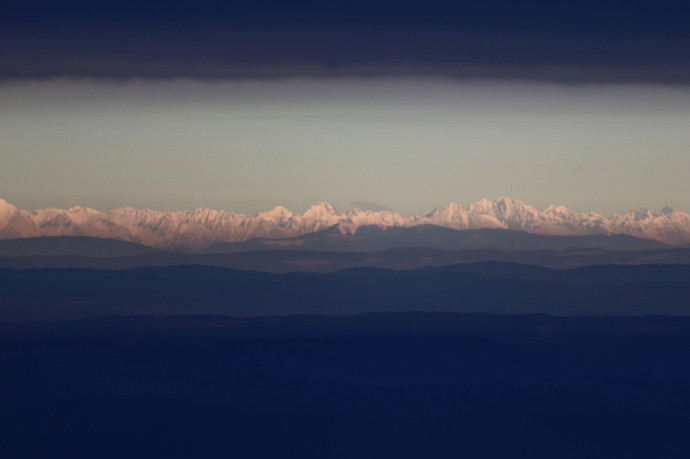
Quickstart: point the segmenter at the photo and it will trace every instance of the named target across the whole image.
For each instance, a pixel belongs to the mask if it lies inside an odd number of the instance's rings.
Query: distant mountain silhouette
[[[441,311],[586,315],[690,314],[690,265],[650,265],[628,266],[603,265],[567,270],[554,270],[541,267],[492,262],[403,271],[369,268],[358,268],[326,274],[303,273],[275,274],[197,266],[184,266],[119,270],[68,269],[0,270],[0,320],[35,317],[44,320],[51,318],[115,314],[218,314],[248,316],[271,314],[349,314],[380,311]]]
[[[124,269],[147,266],[198,265],[277,273],[285,273],[298,271],[313,272],[333,272],[354,267],[369,267],[400,270],[408,270],[431,266],[439,267],[461,263],[472,263],[488,261],[501,261],[561,269],[604,264],[690,264],[690,249],[678,249],[672,248],[637,251],[613,251],[598,249],[580,249],[564,251],[545,250],[523,251],[507,251],[484,249],[445,250],[422,248],[398,248],[369,252],[350,252],[291,250],[262,250],[246,252],[199,254],[187,254],[167,252],[154,252],[131,256],[100,257],[88,256],[24,256],[12,257],[0,256],[0,268],[69,268]]]
[[[13,257],[22,256],[63,256],[110,257],[140,255],[157,251],[156,249],[132,242],[83,236],[58,236],[56,237],[36,237],[0,240],[0,255]]]
[[[648,250],[664,248],[669,246],[658,241],[638,238],[624,234],[610,235],[566,236],[540,235],[521,231],[500,229],[459,230],[433,225],[424,224],[410,227],[384,227],[376,225],[361,226],[351,235],[341,233],[336,226],[320,231],[300,236],[288,238],[259,238],[237,243],[214,244],[205,249],[204,253],[225,253],[260,250],[364,251],[374,251],[398,248],[430,248],[444,250],[477,249],[512,250],[555,250],[594,249],[617,250]]]

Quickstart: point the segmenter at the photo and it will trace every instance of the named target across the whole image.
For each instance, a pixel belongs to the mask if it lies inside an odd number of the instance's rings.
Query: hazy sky
[[[82,205],[105,209],[126,205],[164,209],[211,207],[252,213],[280,203],[298,211],[322,199],[342,208],[365,201],[406,214],[423,212],[452,200],[465,204],[506,194],[542,208],[552,203],[609,214],[643,206],[655,208],[671,205],[690,212],[690,26],[690,3],[662,0],[647,3],[612,0],[553,1],[369,0],[197,0],[9,1],[4,2],[0,22],[0,197],[24,208]]]
[[[280,203],[298,212],[314,202],[328,201],[345,210],[351,202],[371,201],[405,214],[421,213],[451,201],[467,203],[506,194],[542,208],[553,202],[579,210],[592,210],[608,214],[640,207],[660,208],[668,204],[690,212],[690,87],[646,85],[569,85],[541,83],[473,82],[434,78],[297,79],[200,82],[187,80],[108,82],[89,80],[16,81],[0,85],[0,146],[3,158],[0,170],[0,196],[22,208],[88,206],[103,210],[126,205],[159,209],[216,208],[253,213]]]

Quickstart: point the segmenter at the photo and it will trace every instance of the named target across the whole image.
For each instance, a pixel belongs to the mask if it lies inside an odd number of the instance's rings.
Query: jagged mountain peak
[[[8,224],[10,220],[18,211],[18,210],[15,206],[0,198],[0,228],[4,227]]]
[[[494,199],[494,203],[502,205],[517,206],[525,206],[525,204],[521,201],[517,199],[506,196],[500,196]]]
[[[261,212],[257,214],[258,217],[267,218],[277,218],[286,219],[291,217],[294,215],[291,211],[281,205],[277,205],[272,209]]]
[[[107,212],[114,215],[141,214],[153,213],[158,212],[151,209],[143,208],[136,208],[128,206],[117,208]]]
[[[456,215],[465,211],[465,209],[462,204],[455,202],[449,202],[447,205],[442,208],[444,212],[448,213],[452,215]]]
[[[311,205],[305,212],[314,211],[329,213],[335,214],[338,212],[337,211],[334,206],[327,202],[319,202],[321,203]]]
[[[99,214],[100,212],[92,208],[80,206],[77,205],[70,208],[65,211],[68,214],[76,216],[81,215],[92,215]]]
[[[662,215],[661,213],[652,210],[647,208],[637,208],[639,209],[632,210],[623,214],[618,214],[621,216],[628,217],[632,216],[635,220],[641,220],[653,218]],[[619,215],[614,215],[614,218],[618,216]]]
[[[0,214],[8,213],[12,213],[18,210],[17,209],[13,204],[12,204],[3,199],[0,198]]]
[[[544,212],[555,214],[566,214],[571,213],[571,210],[565,206],[561,205],[550,204],[545,210]]]
[[[330,204],[326,202],[322,202],[311,206],[301,215],[304,218],[315,218],[321,220],[326,219],[330,221],[340,216],[337,210]]]
[[[512,210],[529,208],[534,209],[530,206],[526,205],[521,201],[510,197],[501,196],[492,200],[486,199],[480,200],[468,207],[470,211],[490,212],[498,210],[503,212]]]
[[[424,216],[429,218],[435,216],[440,215],[457,214],[466,211],[462,204],[455,202],[450,201],[447,205],[435,208],[431,211],[425,214]]]

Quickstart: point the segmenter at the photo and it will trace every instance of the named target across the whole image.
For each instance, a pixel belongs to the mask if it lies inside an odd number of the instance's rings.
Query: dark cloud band
[[[608,0],[563,4],[556,2],[518,2],[503,0],[465,4],[461,2],[442,2],[431,5],[408,1],[392,3],[382,0],[342,2],[235,2],[81,2],[73,0],[56,7],[41,1],[30,9],[18,3],[5,11],[0,21],[0,79],[48,78],[52,77],[237,79],[244,78],[422,76],[543,80],[566,82],[636,82],[690,84],[690,32],[682,19],[690,14],[690,6],[669,7],[658,2],[647,9]]]

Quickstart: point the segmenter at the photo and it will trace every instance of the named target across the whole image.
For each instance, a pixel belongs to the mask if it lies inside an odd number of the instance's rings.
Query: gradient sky
[[[611,1],[566,3],[489,1],[482,3],[390,1],[348,2],[142,1],[97,2],[12,2],[0,18],[0,196],[22,208],[83,205],[103,210],[126,205],[172,210],[204,206],[253,213],[280,203],[298,212],[314,202],[329,201],[343,210],[354,204],[389,207],[403,214],[421,213],[454,200],[465,204],[506,194],[542,208],[551,203],[609,214],[640,207],[661,208],[667,204],[690,212],[690,29],[687,25],[690,7],[656,1],[653,6]]]

